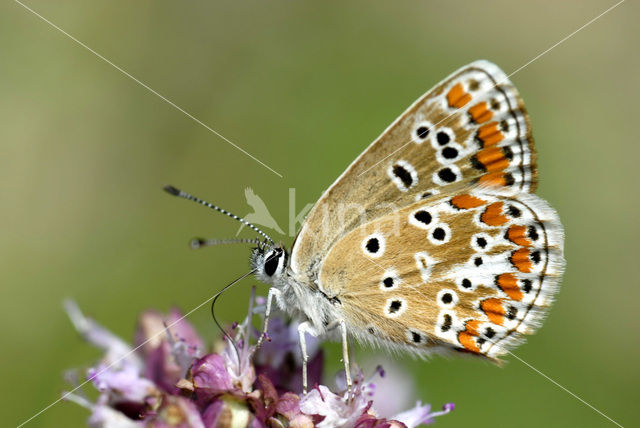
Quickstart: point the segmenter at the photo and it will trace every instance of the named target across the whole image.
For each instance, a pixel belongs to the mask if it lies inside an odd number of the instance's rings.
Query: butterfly
[[[390,125],[347,169],[318,200],[306,218],[289,252],[251,224],[265,239],[252,251],[250,263],[258,278],[271,286],[268,296],[262,341],[266,336],[272,303],[302,321],[299,328],[303,362],[306,358],[305,333],[317,336],[341,334],[347,380],[350,384],[348,338],[393,351],[404,351],[421,356],[435,354],[469,354],[496,361],[540,326],[557,290],[565,264],[563,256],[563,229],[556,212],[534,192],[537,184],[536,156],[529,120],[521,98],[503,71],[489,61],[480,60],[460,68],[420,98]],[[174,188],[173,194],[209,204]],[[306,391],[306,369],[302,374]]]

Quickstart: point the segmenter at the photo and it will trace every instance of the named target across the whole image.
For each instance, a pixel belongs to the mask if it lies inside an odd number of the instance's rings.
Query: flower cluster
[[[295,324],[287,324],[278,318],[271,318],[269,339],[258,351],[249,342],[255,335],[250,316],[264,308],[253,309],[253,297],[249,314],[242,324],[234,324],[216,347],[216,352],[204,354],[205,345],[193,328],[176,309],[165,316],[156,310],[145,311],[140,317],[133,347],[82,314],[73,302],[66,302],[66,309],[75,327],[85,340],[105,351],[104,357],[86,372],[86,381],[62,396],[91,410],[88,425],[92,427],[169,427],[192,428],[217,427],[285,427],[300,428],[323,427],[346,427],[369,428],[412,427],[433,422],[435,417],[450,412],[455,407],[449,402],[441,412],[430,412],[430,406],[419,403],[414,408],[388,419],[378,417],[372,405],[376,385],[358,370],[350,397],[346,391],[344,376],[338,379],[338,394],[322,384],[323,355],[316,341],[310,341],[309,382],[315,387],[306,394],[301,394],[301,364],[297,346],[297,329]],[[95,403],[86,397],[79,386],[89,382],[100,392]],[[385,376],[381,367],[376,375]]]

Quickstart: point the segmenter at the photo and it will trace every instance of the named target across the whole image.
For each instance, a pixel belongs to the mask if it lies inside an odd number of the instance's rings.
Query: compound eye
[[[267,256],[266,263],[265,261],[264,268],[265,274],[271,277],[274,275],[278,267],[281,254],[281,251],[276,250]]]

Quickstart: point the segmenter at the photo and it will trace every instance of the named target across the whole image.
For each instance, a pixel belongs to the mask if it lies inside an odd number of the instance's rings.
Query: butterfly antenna
[[[189,200],[193,201],[217,211],[230,217],[236,220],[255,231],[263,237],[273,246],[275,245],[274,241],[264,232],[254,225],[224,209],[199,198],[174,187],[175,186],[168,185],[163,188],[169,194]]]
[[[197,249],[209,246],[223,245],[230,244],[253,244],[261,247],[265,244],[263,242],[257,239],[250,239],[246,238],[236,239],[213,239],[195,238],[190,241],[190,248]]]
[[[228,289],[236,284],[243,279],[252,274],[257,270],[252,268],[252,270],[244,274],[224,287],[213,297],[211,305],[211,314],[215,324],[218,328],[229,341],[235,350],[239,362],[240,360],[240,354],[235,340],[226,332],[218,321],[215,314],[215,305],[218,298]]]

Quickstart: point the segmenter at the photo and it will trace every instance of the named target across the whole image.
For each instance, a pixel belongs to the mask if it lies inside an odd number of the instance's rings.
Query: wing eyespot
[[[448,132],[443,131],[439,131],[436,135],[436,139],[437,143],[441,146],[445,145],[451,141],[452,139]]]
[[[438,292],[437,297],[437,303],[440,307],[449,309],[455,307],[459,301],[459,298],[456,292],[450,289],[443,289]]]
[[[407,302],[405,299],[398,297],[393,297],[388,299],[387,299],[383,311],[384,315],[390,318],[395,318],[401,316],[407,309]]]
[[[437,215],[431,210],[426,207],[421,208],[412,212],[408,217],[409,224],[418,228],[426,230],[430,229],[437,221]]]
[[[426,335],[422,332],[417,330],[412,329],[408,329],[406,332],[406,339],[409,344],[416,345],[422,345],[426,344],[428,340]]]
[[[387,172],[392,181],[401,192],[406,192],[418,184],[418,174],[415,168],[408,162],[404,160],[398,160],[390,165]]]
[[[369,257],[373,258],[377,258],[381,257],[384,253],[386,248],[386,241],[384,237],[381,233],[375,233],[368,236],[363,240],[361,244],[361,248],[364,254]]]
[[[413,142],[417,144],[421,144],[427,140],[432,132],[432,126],[433,126],[430,122],[426,121],[422,121],[416,125],[411,133],[411,138]]]
[[[458,167],[452,164],[441,169],[434,173],[432,178],[435,183],[440,185],[444,185],[453,183],[462,179],[462,175]]]
[[[444,223],[439,223],[434,225],[428,234],[428,238],[431,243],[435,245],[441,245],[446,243],[450,241],[452,233],[448,225]]]
[[[402,281],[396,270],[394,268],[390,268],[385,271],[382,276],[379,287],[382,291],[387,292],[398,288]]]

